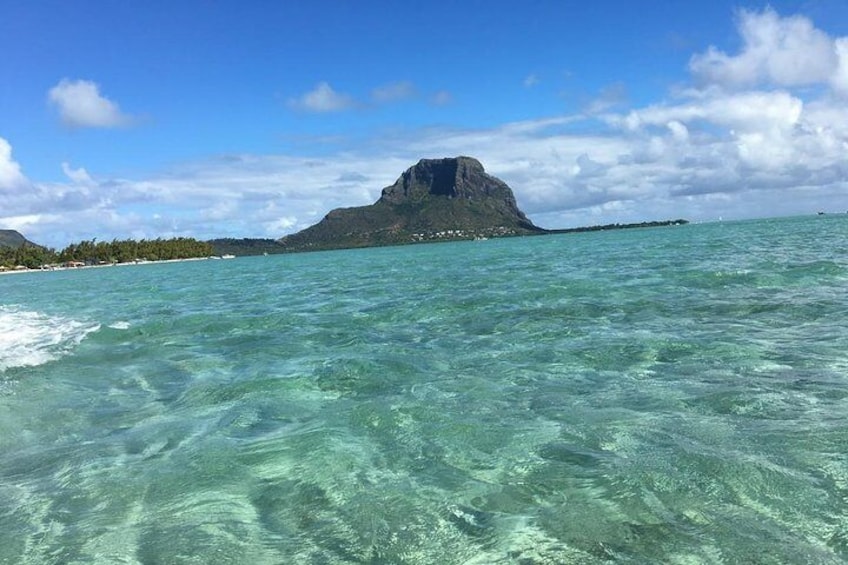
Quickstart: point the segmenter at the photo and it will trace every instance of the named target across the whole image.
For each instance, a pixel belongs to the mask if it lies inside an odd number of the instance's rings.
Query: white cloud
[[[526,88],[531,88],[539,84],[540,80],[536,74],[530,73],[523,81],[523,86]]]
[[[63,172],[68,178],[76,184],[90,185],[93,184],[93,180],[85,169],[81,167],[77,169],[73,169],[67,162],[63,162],[61,165]]]
[[[0,137],[0,191],[9,190],[21,187],[27,184],[27,180],[21,171],[20,165],[12,158],[12,148],[8,141]]]
[[[676,120],[672,120],[666,124],[674,139],[679,142],[684,143],[688,141],[689,137],[689,133],[688,129],[685,125],[680,122]]]
[[[383,85],[372,90],[371,96],[373,101],[379,104],[389,103],[407,99],[415,95],[415,87],[410,81],[401,81],[394,83]]]
[[[839,94],[844,96],[848,95],[848,38],[839,38],[834,44],[838,62],[837,67],[830,77],[830,83],[833,89]]]
[[[92,81],[63,79],[48,92],[48,101],[58,109],[62,122],[71,127],[110,128],[131,125],[132,117],[122,112],[117,104],[100,94],[98,85]]]
[[[690,68],[695,77],[707,83],[730,88],[746,88],[764,84],[787,87],[827,83],[832,80],[841,81],[838,77],[845,65],[844,40],[835,40],[821,30],[816,28],[808,18],[801,16],[782,17],[770,7],[761,12],[742,10],[737,15],[737,28],[743,42],[740,54],[730,55],[711,45],[706,53],[694,55],[690,61]]]
[[[768,92],[751,91],[742,93],[726,94],[720,91],[715,91],[700,98],[675,104],[661,104],[629,112],[626,116],[611,115],[604,117],[611,123],[616,123],[631,130],[636,130],[650,126],[668,126],[669,122],[675,121],[682,124],[699,122],[724,126],[739,130],[785,129],[794,127],[799,122],[803,108],[803,100],[782,91]]]
[[[603,176],[606,172],[608,167],[602,163],[592,160],[585,152],[577,157],[575,166],[573,167],[572,171],[575,178],[589,178]]]
[[[322,113],[342,111],[352,108],[355,104],[353,99],[349,96],[335,91],[327,82],[321,82],[312,90],[300,96],[289,101],[289,106],[295,109],[311,112]]]
[[[78,239],[183,235],[198,237],[278,237],[310,226],[333,208],[370,204],[407,168],[421,158],[468,154],[479,158],[490,173],[504,179],[513,189],[520,207],[543,227],[560,227],[683,217],[693,220],[757,216],[829,209],[848,209],[848,165],[843,164],[848,145],[847,111],[823,103],[800,107],[800,115],[772,117],[767,109],[753,118],[727,118],[738,111],[724,110],[717,94],[708,100],[687,100],[679,106],[658,106],[635,111],[642,121],[636,130],[625,127],[628,115],[609,119],[609,129],[589,118],[576,117],[528,121],[487,129],[451,129],[413,130],[359,148],[359,152],[338,152],[319,159],[285,155],[243,155],[185,164],[176,169],[138,179],[103,179],[91,174],[92,184],[38,184],[14,210],[3,211],[10,216],[42,215],[27,225],[26,237],[58,248]],[[729,107],[738,104],[740,94],[724,100]],[[841,129],[826,125],[840,115]],[[67,170],[80,180],[79,168]],[[755,117],[765,116],[759,128]]]
[[[239,203],[237,199],[231,197],[228,199],[218,199],[210,206],[199,209],[199,216],[202,220],[211,221],[222,221],[233,217],[238,210]]]
[[[24,215],[0,217],[0,225],[4,229],[9,229],[18,231],[24,233],[33,233],[33,229],[48,223],[54,222],[60,218],[54,215],[34,214]]]
[[[266,233],[273,234],[278,234],[288,233],[291,229],[297,225],[297,218],[293,216],[284,216],[269,220],[263,223],[264,228]],[[279,237],[274,235],[270,237]]]

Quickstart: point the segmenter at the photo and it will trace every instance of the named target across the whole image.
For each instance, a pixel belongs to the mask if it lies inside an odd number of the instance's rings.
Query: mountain
[[[403,173],[394,184],[383,189],[381,197],[372,205],[331,210],[319,223],[297,233],[281,238],[278,243],[286,251],[296,251],[389,245],[424,241],[538,234],[546,232],[530,221],[518,207],[511,189],[506,183],[486,173],[481,163],[474,158],[461,156],[456,158],[423,159]]]
[[[0,229],[0,248],[17,248],[27,246],[42,247],[28,240],[20,233],[14,230],[6,230]]]

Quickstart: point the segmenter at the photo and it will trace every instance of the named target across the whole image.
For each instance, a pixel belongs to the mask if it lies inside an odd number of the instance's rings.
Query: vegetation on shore
[[[91,240],[85,240],[78,243],[74,243],[59,251],[29,243],[14,247],[0,247],[0,266],[12,269],[21,266],[33,269],[48,265],[66,264],[70,262],[92,265],[135,262],[140,260],[149,261],[183,259],[211,256],[214,250],[210,243],[188,238],[180,238],[145,240],[114,240],[110,242]]]
[[[560,229],[550,229],[544,230],[544,233],[551,234],[576,233],[596,231],[601,231],[623,229],[676,226],[688,224],[688,220],[682,219],[674,219],[676,220],[653,221],[634,223],[621,224],[619,223]]]
[[[240,256],[287,253],[345,248],[388,246],[436,242],[486,239],[522,235],[545,235],[617,230],[686,225],[688,221],[684,219],[652,221],[623,224],[619,223],[560,229],[543,229],[530,233],[516,233],[497,228],[461,229],[413,234],[409,239],[375,238],[367,241],[364,237],[357,241],[346,240],[343,246],[330,240],[326,241],[314,240],[299,248],[294,248],[283,245],[279,240],[252,238],[210,240],[216,255],[230,254]]]
[[[276,239],[258,238],[220,238],[207,241],[212,245],[215,255],[228,255],[247,256],[269,254],[274,254],[286,252],[286,248],[282,247]]]
[[[252,238],[226,238],[203,241],[190,238],[174,238],[150,240],[115,240],[107,242],[93,240],[70,244],[60,252],[27,241],[14,247],[0,244],[0,268],[13,269],[19,266],[36,269],[46,265],[62,265],[73,262],[91,265],[182,259],[227,255],[241,256],[286,253],[295,251],[280,244],[279,240]],[[552,230],[540,229],[533,235],[572,233],[681,225],[689,223],[684,219],[623,224],[611,224]],[[501,237],[514,234],[495,233],[491,230],[467,231],[450,230],[431,237],[423,237],[402,242],[392,241],[384,243],[390,245],[436,241],[479,239],[483,236],[490,237]]]

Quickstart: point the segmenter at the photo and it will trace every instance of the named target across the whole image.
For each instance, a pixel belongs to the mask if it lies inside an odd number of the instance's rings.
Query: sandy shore
[[[0,276],[5,275],[42,272],[67,271],[71,271],[87,269],[93,269],[130,266],[159,264],[189,262],[192,261],[201,261],[222,259],[224,257],[214,256],[202,257],[179,259],[117,263],[113,263],[98,265],[89,265],[74,267],[58,266],[46,268],[30,269],[16,269],[0,271]],[[228,256],[227,259],[234,258]]]

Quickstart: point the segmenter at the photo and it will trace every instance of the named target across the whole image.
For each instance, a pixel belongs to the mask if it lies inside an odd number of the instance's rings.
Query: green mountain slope
[[[20,233],[14,230],[8,230],[2,229],[0,232],[0,248],[11,248],[15,249],[21,247],[29,245],[30,246],[41,247],[36,244],[28,240]]]

